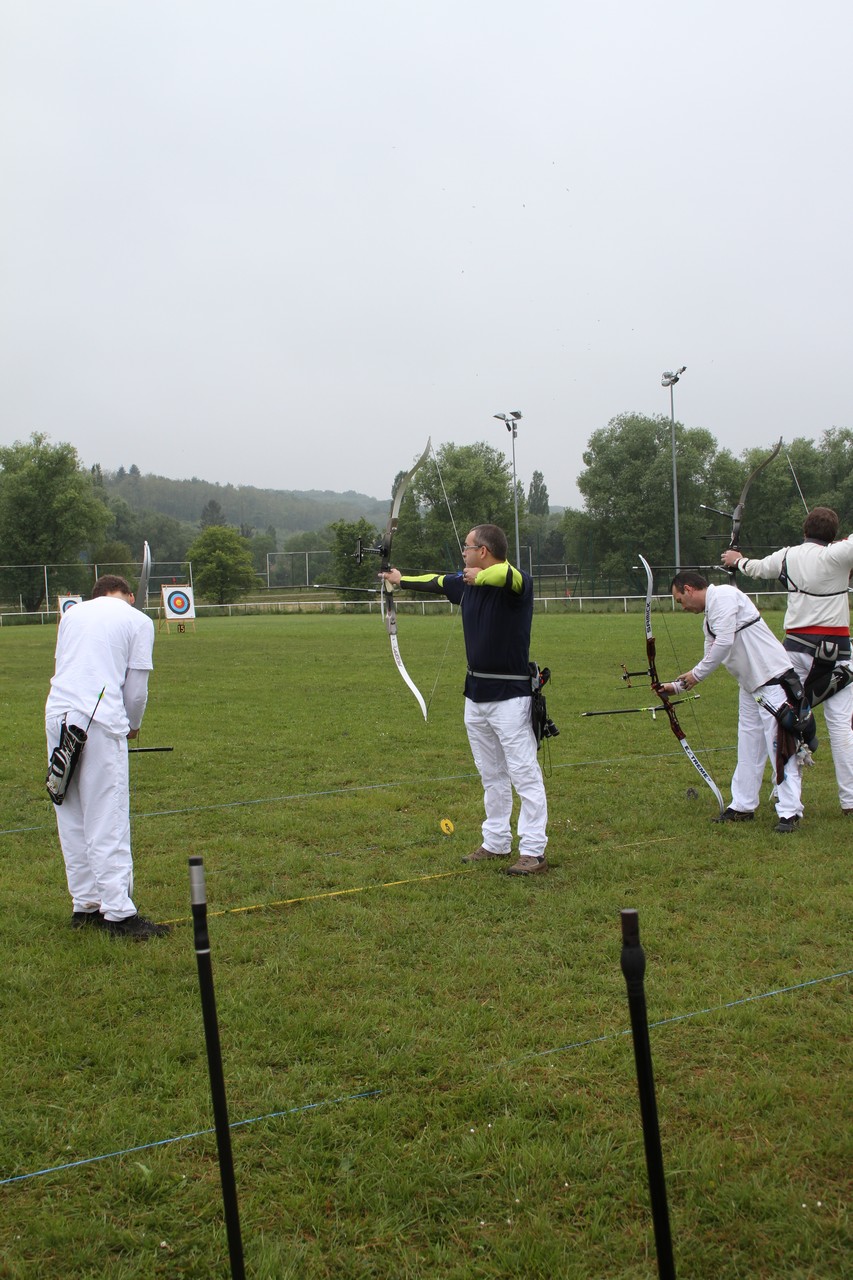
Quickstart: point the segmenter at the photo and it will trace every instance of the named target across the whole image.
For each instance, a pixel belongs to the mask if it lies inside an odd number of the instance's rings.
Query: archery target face
[[[79,595],[67,595],[58,597],[59,609],[60,613],[64,614],[72,607],[77,604],[82,602],[83,597]]]
[[[167,618],[180,620],[195,619],[194,598],[193,588],[185,586],[162,587],[164,611]]]

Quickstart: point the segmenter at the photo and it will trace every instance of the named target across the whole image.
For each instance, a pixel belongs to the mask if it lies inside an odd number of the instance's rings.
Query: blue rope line
[[[438,782],[462,781],[479,778],[477,772],[466,772],[460,774],[431,777],[418,780],[409,778],[382,784],[367,784],[323,790],[294,793],[200,806],[132,813],[133,819],[183,815],[196,813],[262,805],[362,792],[369,792],[400,787],[417,788],[430,786]],[[683,759],[683,752],[667,752],[662,753],[566,762],[553,764],[552,770],[599,766],[635,760],[661,760],[669,758]],[[0,837],[48,829],[52,824],[46,824],[0,830]],[[734,747],[708,748],[706,754],[722,751],[733,751]]]
[[[158,1147],[215,1133],[215,1128],[208,1128],[107,1153],[7,1178],[0,1180],[1,1186],[117,1157],[133,1154]],[[329,1105],[378,1096],[382,1090],[374,1090],[366,1092],[309,1104],[230,1123],[229,1130],[263,1121],[303,1112]]]
[[[386,789],[416,785],[429,786],[436,782],[456,781],[478,777],[475,771],[463,774],[442,776],[425,779],[420,783],[413,784],[411,780],[407,781],[403,780],[381,784],[367,784],[315,791],[302,792],[263,797],[254,799],[172,809],[132,813],[132,819],[182,815],[230,809],[348,794],[356,792],[371,792]],[[0,836],[23,833],[46,829],[51,824],[44,824],[37,826],[0,830]]]
[[[214,1129],[209,1128],[55,1166],[7,1178],[0,1180],[1,1186],[109,1159],[123,1156],[214,1133]],[[649,1024],[651,1029],[665,1026],[706,1014],[736,1007],[767,998],[800,990],[829,981],[853,975],[853,969],[702,1009],[665,1019]],[[231,1123],[228,1128],[234,1129],[263,1121],[308,1111],[322,1106],[379,1096],[381,1089],[361,1093],[275,1112]],[[498,1062],[491,1069],[516,1065],[529,1060],[620,1038],[631,1034],[630,1028],[581,1041],[524,1055],[520,1058]]]
[[[746,997],[714,1006],[649,1023],[649,1029],[655,1029],[700,1016],[733,1008],[753,1002],[796,991],[825,982],[853,975],[853,970],[848,970],[763,993]],[[516,1059],[503,1060],[493,1065],[493,1069],[517,1065],[525,1061],[620,1038],[631,1034],[631,1027],[620,1031],[544,1050],[531,1052]]]

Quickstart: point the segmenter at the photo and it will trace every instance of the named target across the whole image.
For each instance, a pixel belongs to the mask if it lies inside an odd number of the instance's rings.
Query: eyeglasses
[[[480,549],[484,544],[466,544],[468,543],[462,545],[462,551],[465,552],[476,549]]]

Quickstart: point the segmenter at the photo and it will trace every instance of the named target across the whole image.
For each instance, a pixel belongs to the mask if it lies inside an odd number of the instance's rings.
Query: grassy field
[[[229,1274],[189,905],[188,856],[204,857],[217,999],[248,1276],[281,1279],[655,1277],[656,1271],[625,987],[619,965],[619,908],[638,907],[676,1264],[682,1278],[839,1277],[850,1272],[850,820],[841,818],[827,746],[805,780],[806,820],[794,837],[775,837],[769,789],[754,824],[719,827],[714,798],[684,757],[662,716],[579,717],[582,710],[649,704],[648,684],[625,690],[618,664],[645,665],[642,616],[536,616],[534,655],[555,673],[548,708],[561,731],[547,759],[552,873],[527,883],[459,860],[480,841],[481,797],[462,726],[463,649],[458,621],[400,615],[400,649],[431,706],[427,725],[395,670],[379,618],[286,616],[204,620],[194,634],[159,633],[142,745],[173,745],[174,752],[131,757],[137,902],[144,913],[176,923],[173,937],[141,945],[73,931],[51,806],[44,791],[43,705],[52,665],[52,627],[0,629],[4,741],[0,822],[3,1008],[0,1277],[210,1278]],[[726,794],[734,760],[736,684],[719,674],[680,712],[689,740]],[[657,619],[660,674],[683,671],[702,650],[698,619],[668,615]]]

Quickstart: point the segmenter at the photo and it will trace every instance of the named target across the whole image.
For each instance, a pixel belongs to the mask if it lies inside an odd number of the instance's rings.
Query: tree
[[[820,449],[822,467],[820,480],[814,483],[808,474],[804,479],[800,474],[800,465],[795,457],[794,463],[808,506],[825,505],[836,510],[841,520],[841,533],[846,533],[853,529],[853,433],[850,429],[833,427],[823,433]],[[810,442],[795,440],[791,449],[792,458],[796,448]]]
[[[444,445],[438,452],[437,462],[431,459],[413,477],[410,492],[402,503],[399,546],[395,541],[394,560],[410,572],[459,568],[460,556],[458,542],[474,525],[489,523],[500,525],[509,536],[514,526],[514,512],[511,468],[504,455],[488,443],[480,442],[469,446]],[[523,518],[525,505],[523,493],[519,494],[519,516]]]
[[[227,524],[223,511],[218,501],[214,499],[210,499],[204,506],[201,512],[200,523],[202,530],[206,529],[210,527],[223,526]]]
[[[107,573],[116,574],[126,577],[133,586],[135,584],[139,571],[139,562],[135,561],[131,547],[125,542],[117,540],[111,540],[101,543],[94,554],[98,575]]]
[[[365,547],[374,546],[378,537],[376,528],[363,518],[355,522],[341,520],[333,523],[330,527],[334,540],[331,548],[333,569],[332,573],[333,585],[356,588],[368,588],[375,585],[379,566],[378,556],[367,555],[359,567],[353,557],[359,538]]]
[[[76,450],[69,444],[50,444],[44,434],[33,434],[28,442],[18,442],[0,449],[0,544],[5,562],[15,565],[55,565],[78,561],[91,545],[99,542],[110,521],[110,513],[95,491],[91,474],[81,468]],[[22,597],[25,609],[36,610],[44,598],[44,576],[41,567],[8,570],[3,584]],[[74,586],[80,571],[65,570],[67,581],[56,585],[58,589]]]
[[[253,531],[250,535],[243,534],[247,539],[254,568],[257,572],[266,576],[267,564],[267,555],[276,551],[276,538],[274,529],[271,537],[269,531],[262,533]]]
[[[211,525],[198,536],[187,550],[187,560],[192,562],[193,584],[202,596],[222,604],[247,592],[256,582],[249,546],[235,529],[218,525]]]
[[[528,494],[527,505],[529,514],[535,516],[547,516],[549,512],[549,496],[542,472],[535,470],[533,474]]]
[[[578,486],[585,499],[586,515],[593,521],[597,567],[604,577],[625,580],[640,551],[653,565],[672,566],[674,561],[674,530],[672,484],[671,419],[627,414],[614,418],[606,428],[593,432],[582,458],[588,469],[578,477]],[[716,442],[710,432],[700,429],[687,429],[676,423],[681,555],[682,565],[706,563],[709,553],[705,537],[708,528],[706,515],[698,509],[701,502],[717,505],[708,495],[716,492],[712,477],[717,459]],[[570,539],[567,525],[567,553]]]
[[[280,550],[288,552],[305,552],[331,550],[336,537],[332,531],[332,526],[328,526],[322,529],[292,534],[285,538]],[[372,525],[365,521],[372,530]]]

